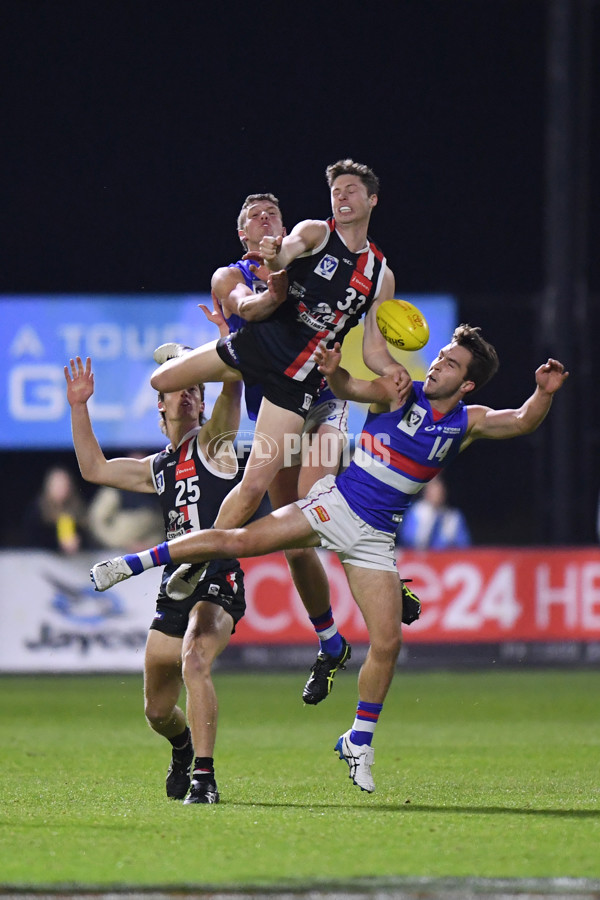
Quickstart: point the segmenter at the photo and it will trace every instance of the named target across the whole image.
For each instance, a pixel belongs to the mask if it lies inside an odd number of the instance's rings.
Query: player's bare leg
[[[315,548],[294,549],[285,552],[292,579],[320,642],[319,651],[302,692],[303,701],[310,705],[315,705],[327,698],[332,689],[334,677],[339,670],[344,668],[351,655],[351,647],[337,629],[331,607],[329,584],[325,570]],[[268,490],[273,508],[280,508],[299,499],[298,482],[303,466],[297,465],[279,470]],[[326,472],[313,467],[308,470],[313,474],[314,482]]]
[[[173,799],[183,799],[189,788],[191,766],[194,754],[190,732],[187,726],[185,714],[178,705],[179,698],[183,684],[181,666],[182,639],[150,629],[146,644],[144,671],[144,691],[145,717],[152,730],[168,739],[172,744],[172,756],[167,775],[166,788],[167,796]]]
[[[220,558],[241,558],[266,554],[295,547],[318,547],[321,541],[297,505],[290,505],[239,529],[224,530],[212,529],[189,533],[137,554],[129,554],[125,557],[118,557],[95,564],[91,570],[91,576],[97,591],[103,591],[135,575],[141,574],[151,568],[169,563],[201,563]],[[136,561],[135,572],[127,562],[127,558]]]
[[[217,342],[213,341],[198,348],[188,351],[180,356],[168,360],[153,372],[150,381],[153,388],[161,393],[167,393],[184,389],[201,382],[230,381],[241,381],[241,373],[223,362],[217,352],[216,347]]]
[[[227,645],[231,636],[233,622],[231,616],[221,607],[208,601],[200,601],[191,612],[182,648],[183,676],[187,694],[187,712],[193,741],[195,756],[190,793],[184,803],[217,803],[219,796],[214,771],[214,750],[217,730],[218,704],[211,672],[214,661]]]
[[[255,438],[242,480],[225,498],[215,522],[217,528],[233,528],[244,524],[255,512],[278,471],[284,466],[289,439],[286,435],[300,435],[303,423],[302,417],[294,412],[280,408],[264,398],[256,421]]]
[[[371,792],[376,789],[370,769],[374,762],[374,752],[371,742],[380,712],[394,675],[396,664],[402,641],[402,594],[401,583],[396,573],[363,568],[349,564],[343,564],[354,597],[360,609],[369,633],[370,646],[358,678],[359,701],[353,726],[338,739],[335,747],[340,759],[347,761],[351,780],[363,790]]]

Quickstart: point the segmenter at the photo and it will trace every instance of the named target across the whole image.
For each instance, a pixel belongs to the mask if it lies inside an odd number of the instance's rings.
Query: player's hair
[[[369,196],[374,194],[378,195],[380,185],[379,180],[371,168],[364,164],[358,163],[348,158],[329,165],[326,170],[327,185],[331,188],[335,179],[342,175],[353,175],[358,176],[364,185]]]
[[[499,368],[499,360],[495,348],[481,336],[481,329],[467,324],[461,324],[453,332],[452,341],[470,351],[471,359],[467,367],[467,379],[474,382],[474,390],[480,389],[492,378]]]
[[[159,409],[159,426],[162,432],[167,435],[165,411]],[[205,384],[201,382],[197,385],[200,391],[201,402],[205,400]],[[204,413],[200,413],[198,425],[203,425],[206,420]],[[158,392],[158,397],[160,401],[164,400],[164,392]]]
[[[263,201],[269,202],[276,206],[280,213],[281,214],[280,204],[278,198],[271,193],[257,193],[248,195],[244,201],[237,219],[237,226],[238,232],[244,229],[246,225],[248,208],[255,203]],[[241,238],[240,240],[245,250],[247,250],[247,245]]]

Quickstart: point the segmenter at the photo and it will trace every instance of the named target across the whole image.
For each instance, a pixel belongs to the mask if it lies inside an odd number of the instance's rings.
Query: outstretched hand
[[[340,365],[341,359],[341,344],[337,341],[332,349],[326,347],[325,343],[321,341],[318,345],[314,352],[315,359],[319,372],[326,377],[333,375]]]
[[[540,389],[549,394],[553,394],[560,389],[565,381],[569,377],[569,372],[564,370],[564,365],[557,360],[549,358],[546,363],[541,365],[535,372],[536,383]]]
[[[220,305],[214,291],[211,291],[211,295],[213,304],[213,309],[211,310],[204,304],[198,304],[198,306],[204,313],[208,321],[214,324],[219,328],[220,332],[226,334],[230,332],[224,318]]]
[[[250,261],[251,265],[249,267],[252,273],[260,280],[266,283],[272,271],[265,263],[265,259],[260,251],[247,251],[241,259]]]
[[[70,359],[70,371],[68,366],[64,366],[64,372],[67,385],[67,401],[71,407],[79,403],[86,403],[94,393],[94,376],[91,367],[91,359],[87,356],[85,368],[80,357],[78,356],[74,359]]]
[[[288,287],[288,275],[286,270],[283,269],[278,271],[270,273],[266,279],[267,289],[274,299],[277,307],[283,303],[287,297]]]
[[[259,266],[264,262],[263,257],[261,253],[257,251],[247,251],[242,258],[244,260],[249,260],[254,263],[255,263]]]

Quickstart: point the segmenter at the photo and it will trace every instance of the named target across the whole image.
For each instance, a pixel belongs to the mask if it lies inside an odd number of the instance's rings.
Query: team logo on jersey
[[[327,254],[320,260],[314,270],[315,273],[321,277],[325,278],[327,280],[331,280],[336,271],[339,264],[339,260],[331,255]]]
[[[315,331],[321,331],[335,324],[337,316],[332,311],[331,307],[326,302],[319,302],[311,311],[304,301],[300,300],[297,307],[299,319]]]
[[[427,411],[416,403],[413,403],[396,427],[407,434],[414,435],[424,420]]]
[[[159,495],[163,493],[165,489],[164,473],[161,471],[156,474],[156,490]]]
[[[167,540],[172,540],[185,534],[191,530],[191,523],[181,510],[169,510],[168,517],[168,524],[166,530]]]

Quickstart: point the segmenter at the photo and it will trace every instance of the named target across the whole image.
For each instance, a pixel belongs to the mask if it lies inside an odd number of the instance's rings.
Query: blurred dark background
[[[537,434],[506,443],[486,442],[472,448],[449,470],[450,499],[465,510],[476,544],[594,543],[600,440],[595,358],[600,326],[599,200],[600,138],[600,8],[595,0],[399,0],[385,5],[355,2],[297,5],[278,3],[212,5],[194,0],[8,0],[3,5],[3,229],[0,292],[5,294],[198,292],[208,289],[213,268],[238,257],[235,218],[247,193],[270,189],[280,198],[288,227],[304,217],[326,217],[330,209],[324,167],[346,155],[370,164],[381,179],[380,202],[372,218],[371,236],[381,245],[396,276],[397,293],[444,292],[457,296],[460,320],[480,325],[499,351],[502,369],[478,400],[492,406],[518,406],[534,388],[534,369],[550,355],[562,360],[572,375]],[[10,543],[24,502],[35,493],[48,467],[59,462],[75,467],[73,452],[0,453],[5,491],[3,542]]]

